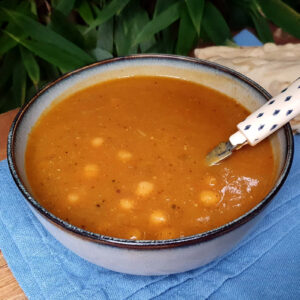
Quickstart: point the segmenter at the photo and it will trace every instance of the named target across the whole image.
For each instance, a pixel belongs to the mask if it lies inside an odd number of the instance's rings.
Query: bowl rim
[[[249,86],[257,92],[267,100],[271,98],[270,94],[258,84],[244,75],[227,67],[211,62],[195,58],[175,55],[163,54],[138,54],[128,56],[113,58],[104,60],[88,65],[65,74],[57,79],[49,83],[34,95],[29,102],[22,106],[15,118],[11,126],[8,137],[7,150],[7,158],[10,172],[17,186],[29,204],[40,214],[53,224],[57,225],[61,229],[80,238],[105,245],[123,248],[145,250],[179,247],[208,241],[223,235],[241,226],[251,220],[261,212],[270,202],[277,193],[285,181],[291,167],[294,153],[294,144],[292,130],[289,124],[285,125],[283,128],[286,141],[286,155],[282,169],[273,187],[267,195],[254,207],[241,216],[217,228],[197,234],[189,236],[166,240],[131,240],[112,237],[91,232],[75,226],[57,217],[44,208],[28,191],[22,181],[17,169],[15,158],[15,147],[16,133],[25,113],[39,98],[44,93],[56,84],[82,71],[103,65],[116,63],[122,61],[157,59],[201,65],[217,71],[231,76],[234,80],[241,81]]]

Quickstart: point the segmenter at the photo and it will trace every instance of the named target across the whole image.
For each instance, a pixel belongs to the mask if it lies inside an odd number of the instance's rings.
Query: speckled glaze
[[[293,155],[293,139],[290,126],[286,125],[273,136],[272,143],[275,157],[278,163],[278,169],[277,180],[272,190],[258,205],[239,218],[216,229],[196,235],[166,241],[136,241],[115,238],[89,232],[74,226],[60,219],[52,214],[43,207],[32,197],[24,166],[24,157],[28,136],[32,127],[40,116],[44,112],[52,105],[62,100],[68,95],[86,87],[110,79],[142,75],[170,76],[184,79],[208,86],[233,97],[251,111],[255,110],[271,97],[266,91],[254,82],[242,75],[234,71],[216,64],[192,58],[166,55],[137,55],[128,57],[112,59],[96,63],[67,74],[45,87],[27,104],[20,111],[16,117],[11,128],[8,139],[8,162],[12,176],[27,202],[30,208],[46,229],[61,243],[75,253],[93,263],[115,271],[141,275],[157,275],[177,273],[196,268],[205,264],[224,254],[234,247],[254,226],[263,215],[263,210],[272,199],[284,182],[291,166]]]

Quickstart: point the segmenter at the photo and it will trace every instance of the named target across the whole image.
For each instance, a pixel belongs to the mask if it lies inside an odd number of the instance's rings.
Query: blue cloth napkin
[[[260,40],[254,35],[250,32],[247,30],[245,29],[243,30],[234,36],[233,40],[240,46],[261,46],[262,44]]]
[[[265,217],[251,234],[228,254],[201,268],[180,274],[165,276],[135,276],[116,273],[96,266],[80,258],[58,243],[42,226],[33,215],[27,206],[23,197],[17,189],[9,173],[6,161],[0,162],[0,247],[11,270],[29,299],[150,299],[154,298],[161,299],[266,299],[300,299],[300,144],[300,136],[296,136],[295,140],[296,144],[293,167],[285,184],[274,200],[267,208]],[[234,40],[241,46],[255,46],[261,44],[251,33],[245,30],[236,36]]]
[[[295,157],[291,171],[285,184],[275,198],[267,208],[266,215],[253,232],[231,252],[207,265],[192,271],[174,275],[164,276],[135,276],[116,273],[94,265],[80,258],[65,248],[52,237],[42,226],[33,215],[27,206],[24,199],[16,187],[10,175],[6,161],[0,162],[0,246],[9,266],[17,280],[29,299],[181,299],[300,299],[300,141],[300,136],[295,136]]]

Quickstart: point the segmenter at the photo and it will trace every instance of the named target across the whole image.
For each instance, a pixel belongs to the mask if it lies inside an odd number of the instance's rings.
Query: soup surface
[[[178,79],[163,77],[131,77],[104,82],[76,93],[54,106],[41,117],[30,133],[26,153],[26,171],[34,196],[47,210],[70,223],[89,231],[120,238],[131,239],[168,239],[196,234],[218,227],[240,216],[258,204],[271,188],[275,175],[274,161],[270,141],[265,141],[254,147],[246,146],[218,165],[209,167],[205,164],[206,154],[221,141],[226,141],[230,135],[236,131],[236,124],[244,119],[249,113],[232,99],[212,89],[190,82]]]

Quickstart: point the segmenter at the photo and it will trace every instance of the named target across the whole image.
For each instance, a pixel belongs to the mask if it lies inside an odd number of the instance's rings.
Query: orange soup
[[[275,168],[271,143],[267,140],[254,147],[246,146],[218,165],[209,167],[205,163],[206,154],[219,143],[227,140],[230,135],[236,131],[236,125],[250,113],[233,99],[212,89],[184,80],[165,77],[130,77],[105,82],[85,89],[71,95],[55,105],[41,117],[30,133],[26,153],[26,172],[34,196],[45,208],[63,220],[89,231],[115,237],[130,239],[169,239],[196,234],[218,227],[239,217],[259,203],[270,190],[275,178]]]

